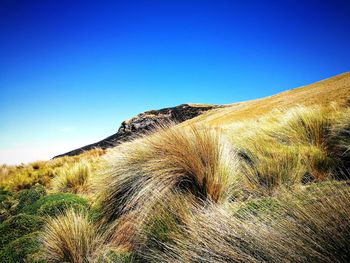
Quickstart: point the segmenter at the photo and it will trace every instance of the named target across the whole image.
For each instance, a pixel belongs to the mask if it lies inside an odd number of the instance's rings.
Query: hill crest
[[[224,105],[198,104],[183,104],[173,107],[165,108],[158,110],[149,110],[122,122],[116,133],[100,141],[71,151],[54,157],[73,156],[95,148],[100,148],[104,149],[113,147],[123,142],[131,140],[153,129],[155,125],[167,123],[170,121],[178,123],[183,123],[179,125],[196,124],[218,126],[229,124],[233,122],[245,119],[255,118],[267,113],[276,108],[289,108],[298,105],[310,106],[315,104],[324,105],[334,102],[341,104],[349,103],[350,93],[350,72],[346,72],[311,84],[289,90],[270,96],[253,100]]]

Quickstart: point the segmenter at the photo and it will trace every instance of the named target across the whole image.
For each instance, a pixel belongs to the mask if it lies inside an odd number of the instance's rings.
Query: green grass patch
[[[109,250],[102,256],[97,260],[97,263],[131,263],[132,261],[132,254],[127,252],[122,253],[122,252],[117,251],[113,250]]]
[[[241,204],[236,212],[237,217],[254,216],[260,216],[273,213],[278,211],[281,206],[279,202],[279,201],[272,197],[266,197],[262,198],[259,198],[250,200]]]
[[[53,194],[42,197],[31,205],[27,206],[23,211],[24,213],[31,214],[35,214],[45,216],[55,216],[62,213],[68,208],[72,208],[77,211],[78,210],[87,210],[89,207],[87,200],[76,195],[68,193],[56,193],[58,194]]]

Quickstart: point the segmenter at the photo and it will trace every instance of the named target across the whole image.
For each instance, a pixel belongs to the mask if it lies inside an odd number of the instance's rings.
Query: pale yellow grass
[[[299,105],[307,106],[318,105],[327,105],[332,102],[336,102],[341,105],[348,102],[350,95],[350,72],[347,72],[328,79],[317,82],[313,84],[290,90],[268,97],[254,100],[226,105],[226,107],[217,109],[211,110],[199,116],[184,123],[184,126],[186,123],[207,124],[213,126],[218,126],[232,123],[236,121],[251,119],[255,119],[277,108],[290,108]]]
[[[312,189],[303,189],[294,193],[286,192],[282,195],[273,199],[274,209],[270,203],[263,203],[259,207],[265,209],[263,214],[257,214],[258,208],[254,207],[238,212],[235,208],[236,204],[225,206],[221,204],[210,204],[206,207],[192,207],[187,215],[179,214],[181,224],[174,227],[173,220],[169,220],[169,214],[175,213],[176,209],[169,210],[160,214],[164,217],[158,219],[159,230],[166,231],[167,237],[163,238],[156,233],[150,231],[145,233],[149,240],[156,238],[159,242],[152,246],[146,242],[144,246],[137,247],[139,253],[150,262],[287,262],[348,262],[350,253],[349,239],[350,235],[349,211],[350,189],[347,183],[340,184],[335,182],[312,187]],[[163,207],[169,207],[167,203]]]
[[[68,210],[66,213],[57,217],[49,219],[41,236],[41,241],[43,245],[43,257],[46,262],[64,262],[81,263],[96,262],[97,255],[103,247],[104,240],[102,236],[98,233],[98,229],[91,222],[86,214],[82,213],[78,213],[72,210]]]

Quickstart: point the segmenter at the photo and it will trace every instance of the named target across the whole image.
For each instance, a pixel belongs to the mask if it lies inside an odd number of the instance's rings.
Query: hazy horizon
[[[0,2],[0,123],[0,163],[13,164],[51,158],[56,155],[100,140],[114,133],[122,121],[146,110],[163,108],[190,102],[195,103],[226,104],[269,96],[283,91],[312,83],[350,70],[350,53],[347,48],[350,41],[349,1],[224,1],[92,1],[9,1]]]

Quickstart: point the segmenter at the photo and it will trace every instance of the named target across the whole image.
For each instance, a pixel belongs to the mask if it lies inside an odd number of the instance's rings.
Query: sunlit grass
[[[226,125],[221,128],[199,125],[187,125],[159,127],[156,131],[107,151],[95,150],[73,157],[64,157],[45,162],[37,162],[26,165],[0,167],[0,185],[15,193],[5,195],[4,215],[8,218],[15,212],[25,191],[17,192],[37,184],[43,185],[49,194],[55,192],[57,196],[51,195],[40,200],[54,197],[59,200],[62,191],[74,196],[71,202],[79,198],[73,194],[86,197],[84,209],[56,211],[54,202],[46,209],[20,209],[24,213],[30,211],[44,217],[51,211],[46,227],[40,234],[44,247],[45,262],[112,262],[118,260],[140,262],[283,262],[287,259],[293,262],[346,262],[350,253],[348,243],[350,239],[349,212],[350,189],[348,180],[348,170],[350,163],[350,108],[331,105],[275,110],[261,117]]]
[[[73,166],[65,165],[59,169],[57,176],[53,180],[53,190],[56,192],[62,192],[83,193],[88,190],[88,186],[89,180],[91,176],[91,166],[85,159],[79,162],[72,165]]]
[[[48,262],[70,262],[75,263],[94,262],[94,259],[103,245],[103,239],[96,228],[85,213],[78,213],[73,210],[69,210],[64,214],[53,218],[49,218],[41,236],[41,241],[43,245],[43,258]]]
[[[0,186],[10,190],[17,191],[23,189],[27,189],[36,184],[40,184],[45,186],[50,187],[52,179],[60,173],[62,169],[68,169],[76,163],[78,163],[82,160],[87,160],[89,166],[95,163],[97,163],[101,156],[105,154],[105,150],[99,149],[95,149],[85,152],[80,155],[76,156],[66,156],[54,159],[47,161],[39,161],[27,164],[23,164],[14,166],[6,165],[0,165]]]
[[[138,248],[138,253],[151,262],[283,262],[287,259],[293,262],[347,262],[349,258],[350,247],[348,241],[350,237],[349,207],[350,189],[346,184],[340,185],[336,183],[315,186],[311,189],[301,189],[294,194],[287,192],[280,196],[274,198],[270,201],[257,202],[255,206],[248,205],[237,214],[236,204],[226,206],[211,203],[206,207],[192,207],[187,215],[178,214],[181,218],[181,224],[174,227],[168,215],[177,210],[169,210],[155,221],[159,226],[159,233],[166,233],[166,237],[160,237],[146,229],[146,237],[154,242],[158,241],[155,246],[149,246],[149,242]],[[165,203],[163,207],[169,207]]]
[[[200,202],[207,200],[219,203],[229,200],[233,194],[235,178],[234,174],[236,170],[237,160],[234,152],[228,141],[224,139],[218,131],[205,129],[201,130],[195,127],[191,127],[185,130],[162,127],[157,132],[129,143],[125,143],[110,151],[106,156],[106,164],[102,165],[104,174],[99,178],[98,189],[100,196],[100,204],[103,217],[106,222],[116,222],[115,230],[118,234],[115,242],[122,246],[130,243],[138,228],[148,216],[153,207],[162,199],[171,196],[174,192],[187,193],[192,195]]]

